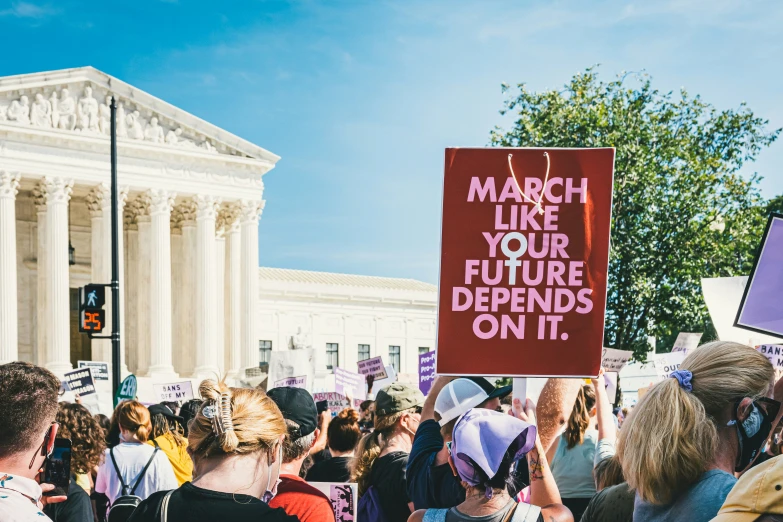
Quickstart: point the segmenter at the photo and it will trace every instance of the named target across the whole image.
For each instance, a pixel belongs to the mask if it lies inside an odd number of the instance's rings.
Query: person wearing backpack
[[[193,482],[187,482],[174,491],[156,493],[140,504],[128,522],[298,522],[298,518],[286,514],[283,508],[271,508],[268,503],[277,493],[283,456],[283,444],[287,431],[280,409],[261,389],[228,388],[223,381],[205,380],[198,389],[204,401],[189,426],[188,451],[193,460],[194,467]]]
[[[424,396],[418,389],[398,382],[390,385],[378,392],[376,399],[376,414],[373,432],[360,441],[352,473],[352,481],[358,483],[359,499],[357,520],[379,522],[405,522],[413,509],[413,505],[408,496],[406,488],[406,468],[415,433],[418,427],[424,402]]]
[[[151,433],[150,415],[148,409],[137,401],[125,401],[118,406],[115,415],[120,431],[120,444],[105,451],[103,461],[98,469],[94,491],[107,495],[110,504],[108,522],[124,522],[140,502],[156,492],[174,489],[178,484],[171,465],[165,453],[146,443]]]
[[[573,522],[573,516],[567,508],[563,506],[535,426],[525,420],[534,421],[532,402],[528,401],[526,411],[520,418],[481,408],[474,408],[461,415],[454,426],[449,452],[448,462],[454,474],[458,477],[466,491],[465,501],[451,508],[417,510],[409,518],[407,522],[543,522],[545,517],[547,521]],[[516,461],[527,458],[530,485],[530,500],[540,506],[518,502],[509,493],[510,487],[516,489],[516,482],[522,478],[511,470]]]

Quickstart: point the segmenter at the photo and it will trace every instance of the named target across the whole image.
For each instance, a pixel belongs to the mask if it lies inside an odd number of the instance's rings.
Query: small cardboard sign
[[[328,406],[333,416],[335,415],[345,408],[352,407],[358,410],[363,401],[360,399],[354,399],[352,406],[348,398],[341,394],[334,392],[316,392],[312,394],[315,402],[326,400],[328,402]]]
[[[153,390],[158,402],[168,402],[187,401],[194,398],[192,387],[192,383],[189,381],[184,381],[182,382],[158,384],[153,384]]]
[[[335,522],[355,522],[357,519],[358,485],[355,483],[336,483],[314,482],[308,482],[308,484],[314,487],[329,497],[335,516]]]
[[[687,354],[690,350],[697,348],[703,335],[702,333],[693,333],[679,332],[671,352],[683,352]]]
[[[654,365],[660,381],[662,381],[670,377],[673,372],[679,369],[680,366],[685,357],[685,352],[674,352],[672,353],[668,353],[654,361]]]
[[[419,365],[418,369],[419,383],[419,390],[426,396],[429,392],[436,375],[435,370],[436,352],[432,351],[423,354],[419,354]]]
[[[783,345],[761,345],[756,347],[757,351],[765,355],[773,366],[775,373],[775,379],[776,381],[783,377]]]
[[[627,351],[610,348],[603,348],[602,360],[601,364],[606,372],[619,372],[633,356],[633,351]]]
[[[361,375],[373,375],[376,381],[387,378],[388,376],[384,366],[382,356],[378,356],[358,362],[358,370]]]
[[[274,388],[284,387],[307,388],[307,376],[300,376],[296,377],[290,377],[278,380],[274,384]]]
[[[64,379],[71,391],[81,397],[96,394],[94,377],[90,368],[80,368],[64,373]]]
[[[96,380],[106,381],[110,380],[109,369],[109,362],[93,361],[83,361],[79,360],[81,361],[77,361],[77,368],[84,368],[88,367],[92,369],[93,377]]]
[[[366,397],[366,383],[365,376],[359,373],[353,372],[338,367],[334,369],[335,383],[335,391],[340,394],[345,396],[364,400]]]
[[[735,326],[756,332],[768,334],[778,337],[783,337],[783,274],[783,218],[783,214],[777,214],[773,213],[770,217],[765,230],[754,266],[745,289],[735,321]]]

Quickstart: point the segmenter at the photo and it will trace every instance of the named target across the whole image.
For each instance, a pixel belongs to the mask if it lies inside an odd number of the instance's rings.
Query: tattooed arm
[[[535,445],[527,455],[530,485],[530,503],[537,506],[547,506],[551,504],[560,504],[561,498],[556,484],[547,460],[546,454],[537,433]],[[519,399],[515,399],[513,411],[519,411],[518,418],[532,424],[536,422],[534,403],[528,399],[525,404],[524,413],[521,412],[522,408]]]

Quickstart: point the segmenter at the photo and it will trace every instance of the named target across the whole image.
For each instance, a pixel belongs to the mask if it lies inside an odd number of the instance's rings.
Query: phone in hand
[[[51,484],[56,487],[52,490],[43,494],[46,496],[67,496],[69,491],[69,487],[71,471],[71,450],[72,444],[70,439],[57,437],[55,440],[52,452],[44,466],[44,470],[41,477],[41,482]]]
[[[323,400],[321,401],[317,401],[316,403],[317,413],[320,414],[328,410],[328,400]]]

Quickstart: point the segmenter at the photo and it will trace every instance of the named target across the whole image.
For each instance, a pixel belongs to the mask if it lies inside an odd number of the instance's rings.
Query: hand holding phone
[[[48,497],[59,496],[67,496],[69,491],[70,478],[71,472],[71,450],[72,444],[70,439],[59,437],[55,439],[53,449],[45,463],[43,472],[40,478],[41,484],[48,484],[54,486],[44,491],[43,495]]]

